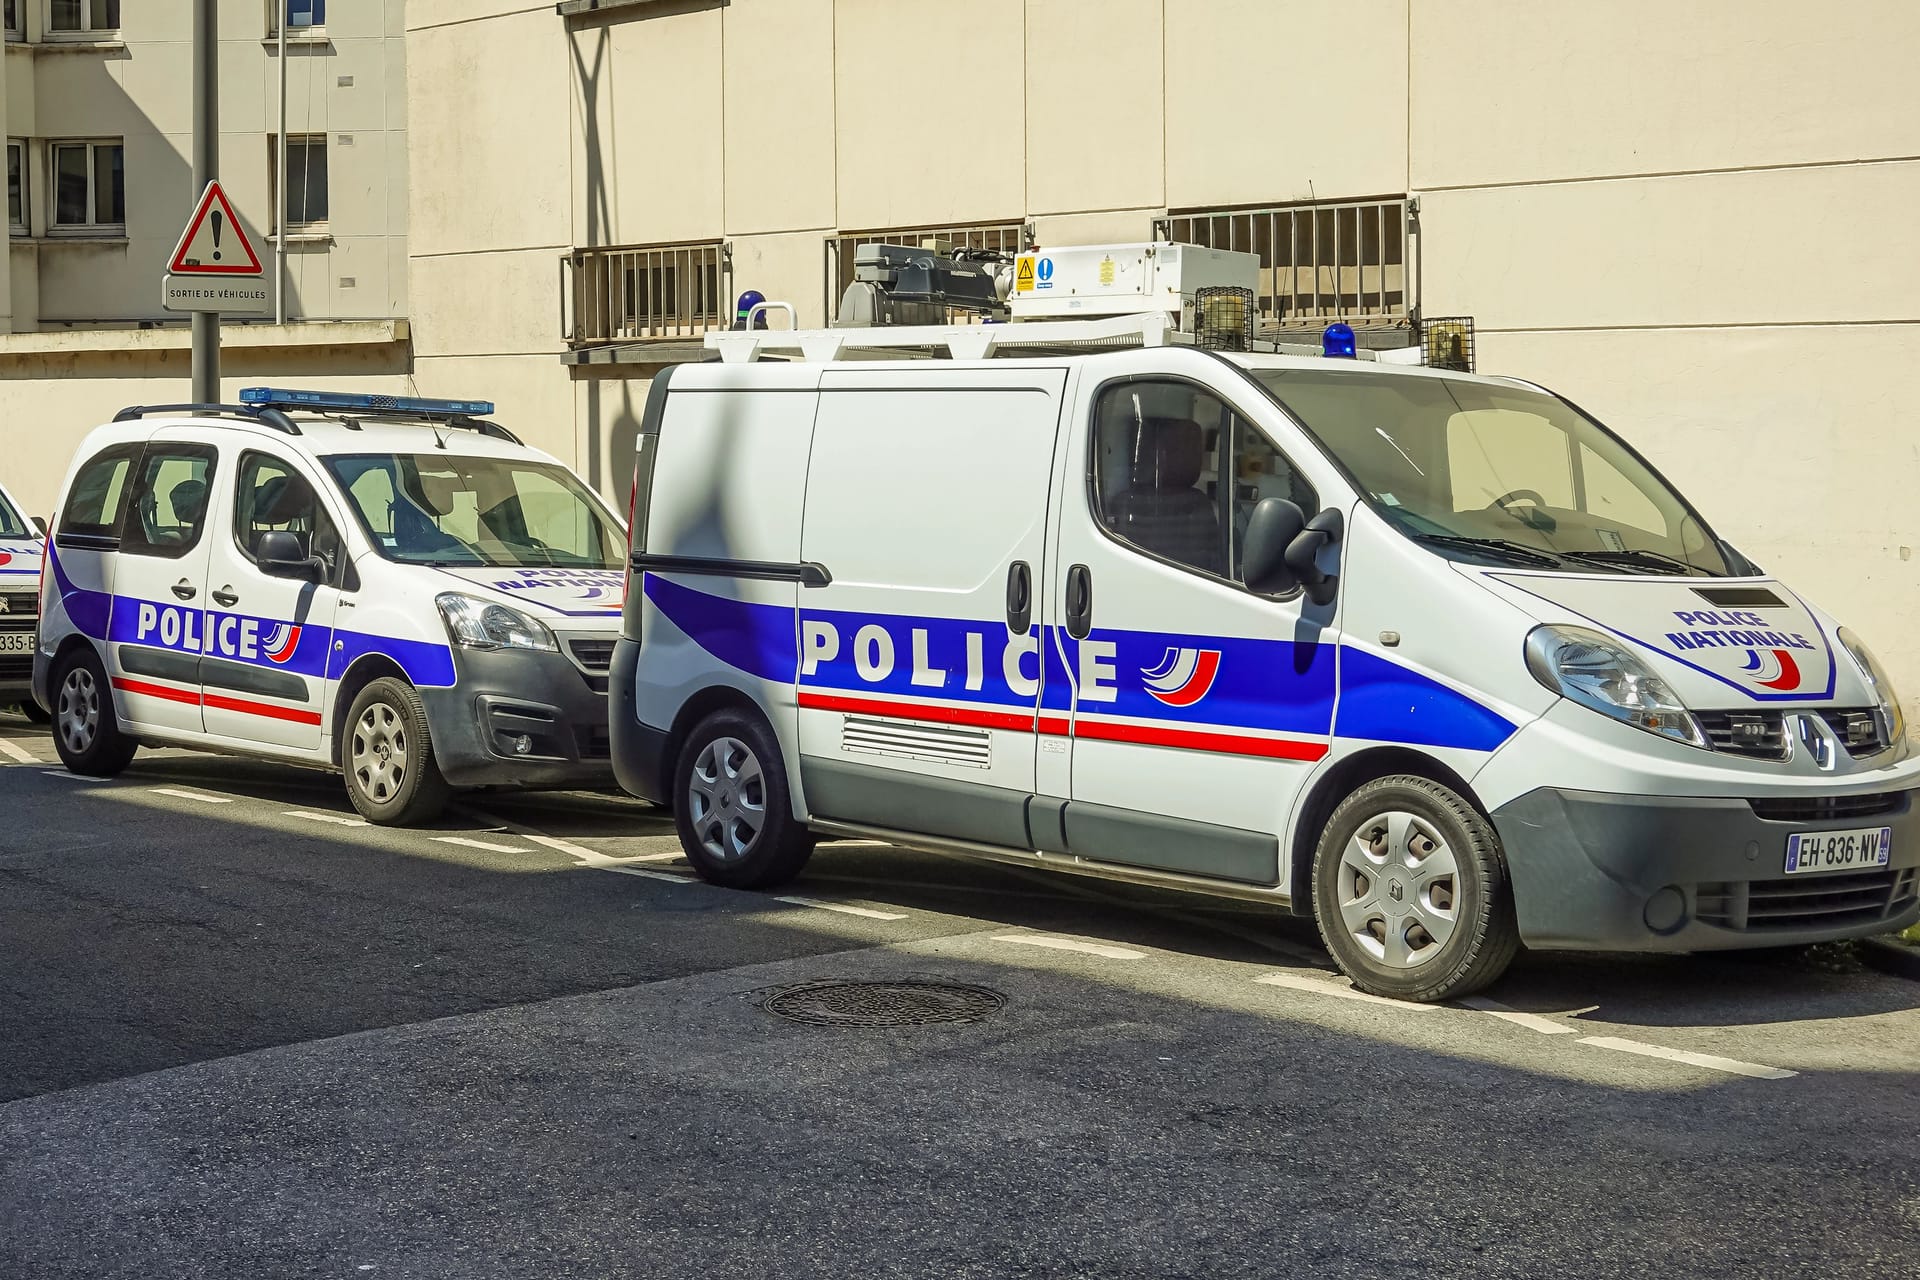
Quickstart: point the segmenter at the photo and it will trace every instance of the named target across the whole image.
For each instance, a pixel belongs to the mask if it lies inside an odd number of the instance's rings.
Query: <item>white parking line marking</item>
[[[212,804],[226,804],[234,802],[232,798],[219,796],[181,789],[158,787],[149,789],[155,794]]]
[[[611,856],[555,837],[525,833],[523,838],[571,857],[586,867],[682,885],[695,883],[690,877],[624,865],[627,860]]]
[[[820,900],[799,896],[780,896],[773,900],[794,905],[817,908],[861,917],[882,920],[899,920],[908,918],[905,913],[889,912],[851,905]]]
[[[693,877],[648,870],[640,868],[614,865],[612,866],[601,866],[594,868],[611,872],[683,885],[697,883]]]
[[[21,764],[39,764],[43,762],[8,739],[0,738],[0,752]]]
[[[1135,960],[1145,958],[1145,953],[1111,945],[1064,938],[1033,935],[1003,935],[993,937],[991,941],[1089,954],[1115,960]]]
[[[1331,997],[1387,1006],[1411,1012],[1428,1012],[1440,1006],[1379,997],[1328,981],[1283,974],[1271,974],[1253,979],[1257,983]]]
[[[1774,1080],[1790,1078],[1798,1074],[1793,1071],[1704,1054],[1668,1048],[1617,1037],[1584,1037],[1580,1043],[1633,1054],[1678,1062],[1694,1066],[1753,1078]]]
[[[284,812],[283,816],[349,827],[365,827],[370,824],[362,819],[333,814],[297,810]]]
[[[445,843],[494,852],[523,854],[531,851],[518,846],[497,843],[456,836],[431,837],[437,842]]]
[[[1460,1003],[1469,1008],[1487,1013],[1492,1016],[1543,1034],[1576,1034],[1579,1029],[1562,1024],[1541,1016],[1512,1009],[1508,1006],[1484,997],[1472,996],[1463,999]]]
[[[92,783],[106,783],[109,779],[76,774],[64,770],[43,770],[43,775],[67,779],[73,781]]]

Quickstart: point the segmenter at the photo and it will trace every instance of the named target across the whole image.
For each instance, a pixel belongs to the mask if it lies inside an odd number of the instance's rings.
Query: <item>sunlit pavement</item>
[[[824,846],[800,881],[772,898],[693,882],[666,823],[646,807],[607,795],[470,795],[432,832],[359,825],[335,777],[188,753],[144,753],[121,779],[89,783],[63,773],[44,734],[0,718],[0,1276],[798,1276],[1912,1275],[1919,1264],[1920,985],[1855,968],[1840,957],[1527,956],[1475,1007],[1423,1008],[1361,998],[1331,971],[1309,924],[1256,907],[847,844]],[[988,989],[1004,1002],[976,1022],[874,1030],[794,1024],[760,1007],[771,991],[820,981],[954,982]]]

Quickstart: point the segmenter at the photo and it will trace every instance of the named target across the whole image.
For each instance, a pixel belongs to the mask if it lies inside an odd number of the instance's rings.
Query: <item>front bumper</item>
[[[1920,790],[1882,792],[1876,812],[1864,796],[1849,796],[1846,816],[1819,816],[1832,798],[1761,802],[1787,808],[1762,817],[1747,799],[1633,796],[1540,787],[1496,809],[1491,816],[1505,848],[1521,936],[1530,947],[1652,951],[1687,951],[1795,945],[1870,935],[1904,928],[1920,919]],[[1788,876],[1783,873],[1786,838],[1792,832],[1850,830],[1878,826],[1893,828],[1890,864],[1886,869]]]
[[[458,787],[505,786],[525,788],[610,788],[615,782],[608,747],[606,677],[582,669],[563,653],[455,649],[457,683],[451,688],[422,688],[420,692],[427,709],[436,757],[448,782]],[[530,749],[522,754],[515,746],[524,737]]]

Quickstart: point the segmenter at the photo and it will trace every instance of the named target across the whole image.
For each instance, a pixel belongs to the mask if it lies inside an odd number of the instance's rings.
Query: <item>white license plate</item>
[[[34,651],[35,635],[31,632],[0,632],[0,654],[19,653],[30,653]]]
[[[1883,867],[1890,863],[1891,827],[1873,827],[1852,830],[1792,834],[1788,837],[1785,858],[1785,873],[1789,875]]]

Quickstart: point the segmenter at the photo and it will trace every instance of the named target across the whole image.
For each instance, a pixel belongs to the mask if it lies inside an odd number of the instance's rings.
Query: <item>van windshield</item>
[[[9,502],[4,495],[0,495],[0,537],[23,538],[37,535],[31,532],[27,523]]]
[[[622,536],[616,522],[565,467],[528,460],[464,457],[437,452],[425,454],[341,455],[323,459],[376,548],[390,561],[438,566],[620,568]]]
[[[1252,368],[1247,370],[1356,480],[1376,511],[1405,535],[1452,559],[1587,572],[1728,577],[1734,572],[1716,539],[1687,503],[1610,433],[1555,396],[1520,387],[1353,369]]]

